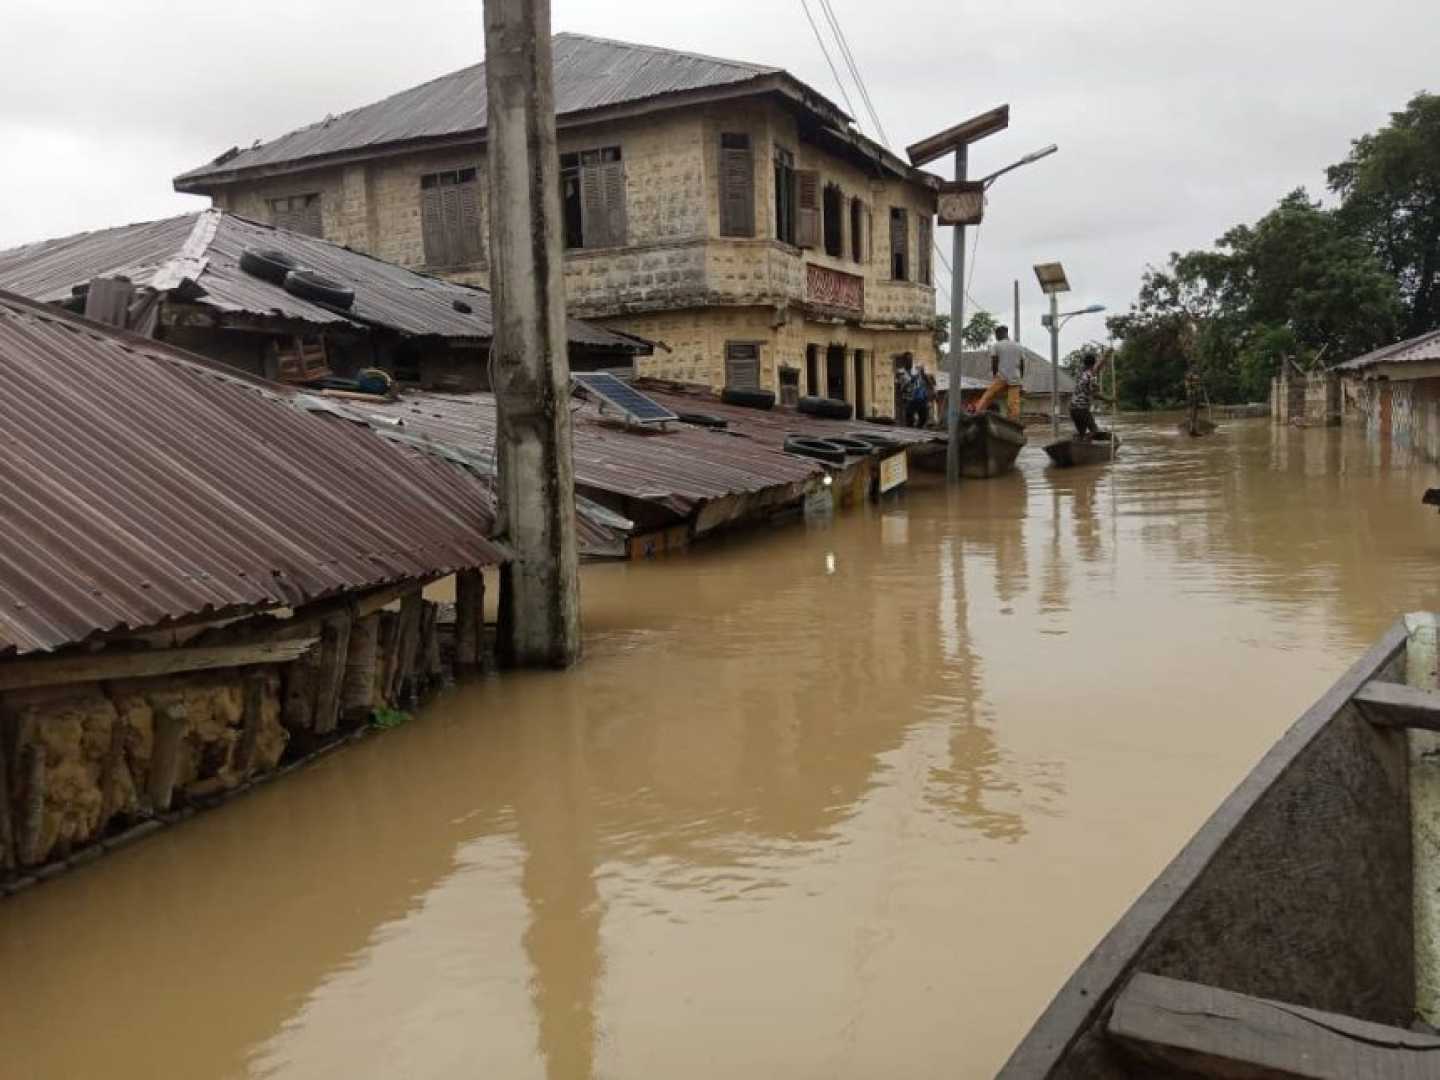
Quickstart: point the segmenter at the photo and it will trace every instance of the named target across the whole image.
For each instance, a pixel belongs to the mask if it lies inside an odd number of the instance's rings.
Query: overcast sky
[[[1060,154],[1003,178],[992,190],[969,289],[983,306],[1009,313],[1011,279],[1022,280],[1024,340],[1037,342],[1040,298],[1029,267],[1036,261],[1063,259],[1076,290],[1069,302],[1128,306],[1145,263],[1163,261],[1170,251],[1209,244],[1230,225],[1255,218],[1296,185],[1322,192],[1324,166],[1345,157],[1350,139],[1376,127],[1420,89],[1440,91],[1440,4],[1429,0],[1212,0],[1204,5],[1166,0],[984,0],[832,0],[893,148],[905,145],[1003,101],[1012,105],[1012,128],[972,149],[972,175],[984,174],[1047,142],[1060,144]],[[229,147],[271,137],[476,61],[482,54],[481,0],[258,0],[209,7],[166,0],[3,0],[0,29],[0,247],[199,208],[205,200],[172,192],[171,177]],[[553,0],[553,27],[781,66],[837,102],[842,99],[798,0]],[[1068,344],[1100,329],[1099,319],[1066,335]],[[809,3],[823,30],[818,0]]]

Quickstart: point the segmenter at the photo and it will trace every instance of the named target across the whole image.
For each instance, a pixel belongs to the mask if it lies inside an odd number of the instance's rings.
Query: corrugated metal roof
[[[461,341],[488,341],[494,332],[489,292],[419,273],[327,241],[257,223],[234,214],[213,209],[159,221],[130,225],[32,244],[0,253],[0,287],[40,301],[58,301],[70,296],[73,287],[98,276],[124,275],[137,284],[173,290],[185,276],[206,294],[195,302],[229,313],[281,317],[324,327],[379,325],[407,335],[433,335]],[[279,250],[321,274],[341,281],[355,288],[354,320],[300,298],[239,268],[246,248]],[[637,341],[571,318],[568,329],[572,344],[631,353],[644,350]],[[469,314],[455,309],[456,301],[470,306]]]
[[[236,374],[168,346],[121,333],[0,291],[0,616],[0,655],[53,649],[106,631],[146,628],[191,615],[301,604],[330,594],[504,561],[504,551],[485,538],[495,522],[491,492],[477,472],[379,439],[363,425],[304,411],[302,394]]]
[[[1359,370],[1379,364],[1401,364],[1428,361],[1440,361],[1440,330],[1436,330],[1381,348],[1336,366],[1340,370]]]
[[[801,483],[823,472],[817,462],[783,452],[786,434],[831,435],[858,428],[854,422],[823,420],[780,409],[766,412],[721,404],[711,394],[678,394],[641,384],[657,401],[677,412],[705,412],[729,421],[729,429],[721,432],[677,423],[668,433],[627,431],[603,419],[588,405],[574,413],[574,468],[577,487],[649,502],[684,519],[711,500]],[[496,429],[496,407],[493,395],[482,393],[452,395],[414,391],[389,404],[346,402],[356,413],[401,423],[407,436],[487,464],[493,463]],[[940,440],[938,433],[857,425],[885,433],[908,445]]]
[[[483,62],[400,92],[381,101],[334,116],[177,176],[176,187],[182,189],[208,176],[419,139],[482,133],[487,123],[487,92]],[[553,37],[554,89],[557,116],[656,98],[672,93],[722,87],[781,72],[777,68],[562,32]]]
[[[1022,346],[1025,356],[1025,372],[1023,380],[1023,392],[1030,394],[1048,394],[1051,390],[1051,361],[1030,348]],[[962,374],[982,380],[987,387],[992,380],[989,353],[988,349],[962,352]],[[1074,379],[1062,368],[1059,372],[1059,389],[1061,394],[1071,394],[1074,389]]]

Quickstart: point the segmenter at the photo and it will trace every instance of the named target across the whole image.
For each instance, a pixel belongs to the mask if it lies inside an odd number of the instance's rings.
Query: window
[[[318,192],[272,199],[269,202],[273,224],[278,228],[318,237],[323,235],[321,212],[321,196]]]
[[[796,229],[796,182],[793,153],[776,146],[774,157],[776,222],[776,238],[782,242],[793,245],[797,242]]]
[[[725,387],[733,389],[760,389],[760,355],[759,344],[752,342],[727,342],[725,346]]]
[[[827,255],[838,258],[844,256],[843,227],[843,208],[844,200],[840,188],[834,184],[826,184],[823,191],[823,220],[824,248]]]
[[[755,236],[754,183],[754,166],[750,136],[742,133],[721,134],[719,166],[720,236],[749,238]]]
[[[854,262],[860,263],[864,261],[864,206],[858,198],[852,198],[850,202],[850,228],[851,256]]]
[[[917,279],[922,285],[933,285],[933,221],[928,215],[917,217],[917,251],[916,255]]]
[[[797,403],[800,395],[800,370],[790,366],[781,366],[779,370],[780,400],[782,405],[794,407]]]
[[[818,346],[811,344],[806,347],[806,394],[810,396],[818,396],[820,392],[820,384],[818,370]]]
[[[909,280],[909,244],[907,211],[901,208],[892,208],[890,212],[890,230],[891,276],[894,280]]]
[[[814,248],[820,245],[820,194],[818,173],[812,170],[796,170],[797,230],[797,245],[804,248]]]
[[[618,247],[626,244],[627,231],[625,175],[621,147],[614,146],[561,155],[561,188],[563,208],[564,244],[567,249]]]
[[[422,232],[426,265],[437,268],[460,267],[484,262],[483,237],[480,215],[477,170],[471,167],[426,174],[421,177]]]

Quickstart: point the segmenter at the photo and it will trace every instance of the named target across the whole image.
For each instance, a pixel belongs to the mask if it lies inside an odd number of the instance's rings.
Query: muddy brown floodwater
[[[831,523],[747,534],[667,561],[586,569],[586,663],[572,674],[508,676],[454,689],[409,725],[0,905],[0,1053],[5,1077],[549,1078],[972,1077],[990,1076],[1075,964],[1271,742],[1400,611],[1436,606],[1440,521],[1418,501],[1432,470],[1399,468],[1350,432],[1278,429],[1248,420],[1206,440],[1181,440],[1170,422],[1135,427],[1116,467],[1053,473],[1033,446],[1018,474],[948,492],[934,483]]]

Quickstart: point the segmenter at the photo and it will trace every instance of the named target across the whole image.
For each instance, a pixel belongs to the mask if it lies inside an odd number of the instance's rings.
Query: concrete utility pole
[[[1013,308],[1012,337],[1017,345],[1021,342],[1020,288],[1019,279],[1013,279]]]
[[[953,226],[951,301],[951,319],[949,349],[949,389],[947,395],[947,480],[953,484],[960,480],[960,416],[964,318],[965,314],[965,277],[966,227],[962,224]],[[961,143],[955,147],[955,178],[957,182],[966,180],[968,171],[968,145]]]
[[[578,661],[581,649],[566,314],[564,292],[549,0],[484,0],[488,108],[487,151],[490,192],[488,216],[492,246],[493,366],[498,415],[498,488],[501,534],[518,560],[502,570],[499,621],[500,661],[513,666],[566,667]]]
[[[1058,293],[1053,291],[1050,294],[1050,321],[1052,381],[1051,406],[1052,437],[1058,440],[1059,434],[1058,386],[1059,338]]]

